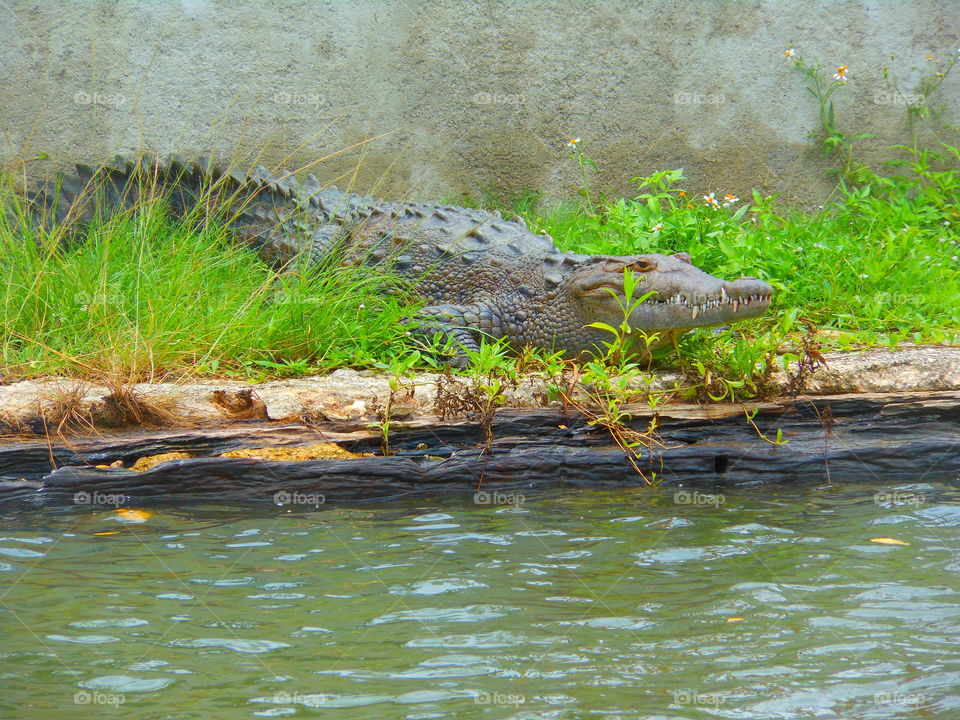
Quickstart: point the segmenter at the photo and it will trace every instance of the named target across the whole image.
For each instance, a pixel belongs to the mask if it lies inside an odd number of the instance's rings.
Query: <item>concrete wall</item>
[[[575,135],[598,164],[596,186],[612,193],[626,193],[629,178],[659,169],[685,167],[691,190],[747,193],[753,187],[814,203],[829,186],[822,173],[828,165],[813,151],[805,133],[817,127],[817,106],[782,51],[789,45],[830,67],[848,64],[850,82],[836,94],[838,123],[850,132],[875,132],[873,159],[890,156],[884,146],[907,138],[906,111],[881,78],[882,66],[890,65],[908,93],[934,65],[924,57],[948,58],[957,52],[958,0],[884,0],[600,1],[342,2],[180,0],[63,2],[15,0],[5,3],[0,28],[0,148],[4,160],[47,152],[52,159],[30,163],[31,174],[47,174],[67,161],[104,159],[138,150],[215,154],[298,166],[371,138],[378,139],[319,164],[317,175],[355,177],[358,187],[385,195],[425,198],[486,187],[546,189],[553,196],[569,196],[578,176],[564,141]],[[960,100],[960,68],[931,97],[952,112]]]

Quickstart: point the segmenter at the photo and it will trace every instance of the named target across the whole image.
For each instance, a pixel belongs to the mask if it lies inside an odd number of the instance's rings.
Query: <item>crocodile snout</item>
[[[748,316],[752,317],[762,314],[768,307],[775,289],[770,285],[754,277],[746,276],[733,281],[723,282],[721,288],[721,298],[729,309],[738,318]]]

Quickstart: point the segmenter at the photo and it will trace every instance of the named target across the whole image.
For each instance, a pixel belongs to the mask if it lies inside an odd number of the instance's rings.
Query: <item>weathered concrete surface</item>
[[[134,393],[167,411],[174,425],[214,427],[238,420],[325,421],[365,425],[378,420],[378,411],[390,398],[387,375],[343,369],[324,376],[272,381],[256,385],[230,380],[209,380],[180,384],[164,383],[135,385]],[[827,366],[807,376],[802,386],[793,389],[808,395],[834,395],[852,393],[892,393],[960,390],[960,347],[910,346],[894,350],[878,349],[857,353],[826,353]],[[59,378],[17,382],[0,388],[0,421],[7,431],[18,429],[52,433],[56,422],[56,398],[76,393],[75,414],[79,417],[99,417],[110,388]],[[394,420],[434,417],[437,412],[438,383],[448,383],[446,394],[463,395],[469,391],[469,380],[463,377],[452,380],[460,386],[449,386],[450,381],[437,374],[422,374],[404,382],[404,388],[393,397],[391,415]],[[520,379],[516,387],[505,387],[503,407],[535,408],[559,405],[549,400],[548,382],[533,376]],[[674,370],[656,372],[649,389],[655,392],[689,384]],[[773,385],[786,391],[790,376],[779,370],[773,375]],[[573,396],[584,398],[582,387]]]
[[[936,391],[960,389],[960,348],[917,346],[900,348],[894,351],[880,350],[858,353],[825,353],[828,367],[819,369],[805,381],[802,391],[807,394],[824,395],[847,393],[888,393],[922,391]],[[786,379],[784,373],[778,373],[776,379],[782,384]]]
[[[905,101],[934,66],[925,56],[943,60],[956,52],[956,3],[916,0],[895,3],[860,0],[746,1],[654,0],[570,3],[565,0],[486,2],[303,2],[268,0],[222,3],[206,0],[60,3],[18,0],[5,3],[0,39],[0,160],[50,153],[52,160],[30,163],[31,173],[45,176],[65,161],[97,161],[136,151],[196,153],[209,151],[246,162],[261,154],[268,163],[297,166],[387,132],[367,147],[324,162],[316,173],[330,180],[359,166],[357,185],[383,195],[435,200],[442,194],[491,186],[540,188],[566,198],[579,179],[564,140],[577,135],[600,167],[596,187],[615,194],[628,193],[627,180],[660,169],[685,167],[691,191],[732,191],[745,198],[751,187],[814,203],[828,186],[819,154],[811,151],[805,133],[816,128],[818,108],[782,52],[791,43],[808,59],[819,59],[829,70],[848,64],[849,83],[834,95],[839,126],[848,133],[875,132],[869,146],[889,157],[888,145],[907,140]],[[960,105],[960,76],[953,72],[930,101],[951,110]],[[895,95],[881,77],[885,64],[898,76],[904,96]]]

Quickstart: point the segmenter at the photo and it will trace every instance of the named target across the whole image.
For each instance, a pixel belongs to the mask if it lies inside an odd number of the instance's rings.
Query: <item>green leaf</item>
[[[595,322],[587,325],[586,327],[589,327],[604,330],[613,334],[617,336],[618,332],[617,329],[610,325],[602,322]]]

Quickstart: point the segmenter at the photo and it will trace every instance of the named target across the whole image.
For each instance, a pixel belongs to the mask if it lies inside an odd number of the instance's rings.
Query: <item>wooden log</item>
[[[644,484],[605,429],[591,425],[577,413],[553,409],[499,411],[493,426],[495,441],[487,452],[481,446],[483,431],[476,422],[442,422],[427,417],[404,423],[390,434],[396,455],[292,462],[215,456],[236,447],[290,446],[328,440],[355,451],[375,451],[380,436],[370,429],[331,424],[315,428],[295,425],[243,424],[211,431],[152,431],[60,441],[23,441],[0,446],[0,493],[55,502],[69,502],[75,493],[123,495],[126,503],[177,502],[189,498],[277,501],[277,493],[323,496],[325,503],[384,499],[414,493],[471,494],[480,491],[519,492],[539,486],[578,485],[640,485]],[[646,475],[671,485],[720,486],[772,482],[874,479],[885,482],[917,481],[927,473],[954,478],[960,475],[960,391],[922,393],[832,396],[739,405],[670,405],[657,416],[660,446],[649,449],[637,462]],[[193,453],[196,457],[168,462],[141,473],[98,465],[176,450]],[[643,431],[651,418],[649,409],[637,406],[631,426]],[[779,428],[787,444],[775,445],[759,437],[774,438]],[[743,414],[757,410],[750,423]]]

